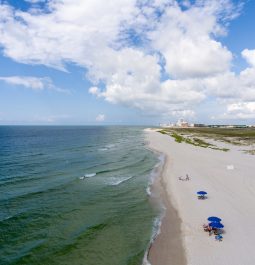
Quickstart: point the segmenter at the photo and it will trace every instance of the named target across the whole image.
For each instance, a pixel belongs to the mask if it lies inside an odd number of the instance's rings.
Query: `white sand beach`
[[[227,152],[198,147],[188,144],[175,142],[172,137],[147,129],[146,136],[150,148],[158,151],[166,155],[166,163],[162,175],[162,182],[166,189],[169,202],[173,205],[177,212],[181,221],[181,236],[187,262],[188,265],[255,265],[255,253],[254,249],[255,235],[255,157],[241,152],[235,148]],[[152,256],[159,258],[151,260],[152,265],[170,265],[183,264],[164,258],[166,251],[161,247],[171,239],[167,234],[167,229],[162,226],[159,237],[161,242],[157,247],[157,241],[152,251],[155,252]],[[208,233],[203,231],[202,224],[207,223],[208,216],[217,216],[221,218],[224,225],[223,241],[219,242],[215,240],[214,236],[209,236]],[[208,192],[208,199],[204,200],[198,200],[195,193],[200,190],[204,190]],[[187,173],[191,179],[188,181],[179,181],[179,176],[185,177]],[[170,229],[172,225],[170,222],[164,225]]]

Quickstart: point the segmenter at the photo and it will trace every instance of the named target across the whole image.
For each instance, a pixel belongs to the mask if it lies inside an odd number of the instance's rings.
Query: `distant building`
[[[206,127],[206,125],[204,124],[194,124],[194,127]]]
[[[184,119],[181,119],[177,121],[176,126],[181,127],[189,127],[189,123],[188,122],[183,120]]]

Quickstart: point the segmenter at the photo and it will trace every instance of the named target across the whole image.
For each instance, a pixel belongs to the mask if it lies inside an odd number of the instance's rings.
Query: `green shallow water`
[[[158,158],[145,148],[142,128],[132,127],[30,127],[1,126],[0,131],[0,236],[0,264],[63,264],[108,265],[141,264],[152,234],[153,222],[159,211],[152,208],[146,190],[153,167],[158,162]]]

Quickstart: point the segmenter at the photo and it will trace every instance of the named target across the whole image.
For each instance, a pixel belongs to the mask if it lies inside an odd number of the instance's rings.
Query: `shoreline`
[[[164,167],[162,173],[154,184],[155,188],[160,190],[160,194],[164,207],[164,214],[161,220],[161,224],[159,228],[160,232],[153,241],[149,249],[148,256],[148,260],[151,265],[169,264],[170,265],[186,265],[185,250],[183,246],[181,231],[181,220],[178,214],[178,212],[171,203],[169,199],[169,195],[164,187],[164,179],[163,181]],[[167,157],[165,162],[167,164]]]
[[[147,253],[147,259],[150,265],[159,265],[163,264],[174,265],[187,265],[185,251],[182,240],[181,229],[181,220],[176,209],[169,199],[170,194],[168,194],[165,187],[164,178],[166,167],[168,163],[168,158],[166,154],[159,151],[153,148],[147,138],[147,144],[150,150],[156,153],[160,156],[164,156],[164,159],[161,170],[158,175],[154,180],[151,186],[151,190],[154,195],[158,201],[163,204],[162,206],[164,207],[162,215],[160,218],[160,225],[158,228],[159,230],[155,237],[153,237]],[[167,225],[171,223],[171,226]]]
[[[255,241],[255,232],[254,228],[255,216],[254,208],[255,200],[255,179],[254,175],[255,169],[254,156],[242,153],[241,149],[233,148],[228,152],[198,147],[182,143],[178,143],[170,136],[158,133],[155,130],[145,129],[145,135],[149,148],[155,151],[165,154],[166,160],[162,174],[159,178],[165,191],[165,195],[168,201],[173,206],[172,211],[168,204],[169,213],[162,221],[161,232],[151,246],[149,253],[149,261],[154,265],[179,265],[178,255],[174,255],[177,250],[181,250],[186,259],[186,264],[205,265],[224,265],[226,264],[237,265],[243,264],[248,265],[254,265],[255,259],[255,254],[253,248]],[[209,236],[203,229],[203,224],[206,223],[209,216],[217,216],[221,218],[224,225],[223,241],[219,242],[215,240],[214,236]],[[179,224],[181,230],[176,230],[182,241],[175,240],[172,246],[170,233],[173,233],[176,224]],[[206,200],[198,200],[196,192],[200,190],[208,191],[208,195]],[[180,219],[170,220],[167,216],[173,217],[174,213],[175,208]],[[180,181],[179,177],[184,177],[187,173],[190,177],[190,181]],[[169,255],[173,247],[173,253]],[[175,226],[171,226],[173,222]],[[183,244],[182,248],[179,247]]]

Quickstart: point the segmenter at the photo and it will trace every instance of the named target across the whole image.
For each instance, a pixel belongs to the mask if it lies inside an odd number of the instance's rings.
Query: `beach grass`
[[[170,135],[175,138],[175,141],[180,143],[185,142],[189,144],[206,148],[211,148],[217,150],[228,151],[228,148],[220,148],[206,141],[206,139],[211,140],[222,142],[227,144],[231,144],[239,146],[249,146],[255,143],[255,128],[222,128],[206,127],[201,128],[165,128],[160,131],[161,133]],[[249,154],[255,154],[252,150]]]
[[[174,130],[179,132],[180,133],[198,133],[201,135],[216,135],[228,137],[236,137],[255,138],[255,128],[219,128],[209,127],[205,127],[197,128],[199,127],[196,127],[192,128],[168,128],[163,130]]]
[[[164,129],[159,131],[161,134],[165,134],[170,136],[174,138],[176,142],[181,143],[185,143],[205,148],[210,148],[216,150],[225,151],[225,152],[230,150],[226,148],[220,148],[200,138],[194,137],[193,133],[191,136],[190,134],[186,135],[185,134],[183,131],[179,131],[179,129]],[[177,133],[178,132],[180,133]]]

